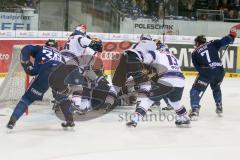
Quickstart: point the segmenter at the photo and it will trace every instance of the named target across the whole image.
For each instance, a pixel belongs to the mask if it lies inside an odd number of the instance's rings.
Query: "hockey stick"
[[[204,91],[200,92],[200,100],[201,100],[208,87],[210,83],[208,83],[206,89]]]
[[[165,24],[165,0],[163,0],[163,44],[165,44],[165,26],[164,28]]]

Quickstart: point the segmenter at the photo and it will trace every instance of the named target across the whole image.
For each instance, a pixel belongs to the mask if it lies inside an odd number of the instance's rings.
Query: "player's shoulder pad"
[[[91,39],[85,36],[79,35],[75,35],[77,40],[79,44],[82,48],[86,48],[87,46],[88,45],[83,45],[82,43],[82,39],[84,41],[88,40],[92,40]]]
[[[27,45],[22,48],[22,52],[32,52],[32,50],[34,50],[36,46],[34,45]]]
[[[30,49],[28,50],[33,49],[31,48],[35,46],[33,45],[29,44],[31,45],[26,45],[21,49]]]
[[[27,54],[32,53],[30,54],[35,54],[40,50],[42,49],[42,46],[36,45],[26,45],[26,47],[25,45],[21,51],[22,54]]]

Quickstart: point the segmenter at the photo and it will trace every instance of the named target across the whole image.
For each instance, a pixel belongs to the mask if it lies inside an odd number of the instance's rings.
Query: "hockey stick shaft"
[[[201,100],[209,85],[209,82],[205,90],[200,93],[200,99],[198,100]]]

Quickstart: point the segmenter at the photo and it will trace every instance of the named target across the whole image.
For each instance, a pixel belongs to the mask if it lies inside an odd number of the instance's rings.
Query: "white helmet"
[[[152,40],[152,37],[148,34],[143,34],[140,36],[140,40]]]
[[[76,25],[75,29],[73,33],[77,35],[86,35],[87,27],[85,24],[81,24],[77,26]]]

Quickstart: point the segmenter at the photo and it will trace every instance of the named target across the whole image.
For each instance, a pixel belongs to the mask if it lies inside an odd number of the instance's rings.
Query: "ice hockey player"
[[[64,49],[65,49],[64,53],[69,52],[73,54],[78,58],[79,64],[83,70],[89,69],[92,70],[91,66],[94,62],[94,55],[98,52],[102,52],[102,42],[100,39],[96,38],[91,39],[87,34],[87,27],[85,24],[81,24],[77,26],[76,26],[73,32],[68,39],[66,43]],[[75,104],[83,109],[86,108],[90,108],[91,101],[90,90],[88,87],[84,87],[82,92],[76,91],[73,95]],[[91,85],[88,78],[84,79],[89,82],[89,86]]]
[[[214,40],[207,42],[205,36],[203,35],[197,36],[195,39],[195,43],[196,49],[193,51],[192,56],[192,61],[194,66],[198,73],[198,75],[190,91],[190,96],[191,110],[190,114],[191,120],[198,120],[200,106],[199,104],[202,96],[210,83],[210,85],[216,105],[216,112],[220,117],[223,112],[222,103],[222,95],[220,86],[225,74],[223,66],[220,58],[218,52],[221,47],[231,44],[233,42],[237,35],[236,30],[232,29],[228,35],[220,39]]]
[[[112,94],[107,98],[110,99],[115,98],[111,95],[119,96],[120,93],[126,86],[127,81],[131,76],[136,86],[140,83],[146,81],[148,81],[148,77],[142,72],[143,68],[142,62],[143,58],[143,54],[145,54],[151,50],[156,50],[157,47],[151,36],[149,35],[142,34],[140,37],[139,42],[135,44],[129,49],[125,50],[120,59],[119,65],[117,66],[116,70],[112,79],[112,82],[113,86],[110,91]],[[132,87],[134,86],[133,84]]]
[[[27,75],[34,76],[34,78],[29,87],[19,101],[14,110],[6,127],[12,130],[15,125],[17,120],[21,117],[28,107],[30,105],[35,101],[41,101],[45,92],[49,89],[49,78],[52,72],[60,65],[64,63],[64,59],[59,53],[57,49],[57,42],[54,40],[48,40],[44,46],[36,45],[26,45],[21,51],[20,61],[23,68]],[[74,125],[73,118],[71,113],[68,108],[70,104],[66,98],[62,98],[62,96],[56,93],[52,95],[57,99],[61,98],[61,102],[63,107],[61,108],[64,113],[65,117],[66,123],[62,123],[62,127],[67,125],[73,127]],[[34,62],[31,61],[31,58],[33,58]]]
[[[155,82],[155,86],[158,87],[155,91],[151,86],[145,84],[140,86],[139,93],[145,93],[139,96],[137,101],[141,102],[136,106],[135,115],[129,123],[125,124],[130,127],[136,127],[141,118],[146,115],[147,112],[154,102],[155,101],[159,101],[162,97],[166,97],[169,103],[174,109],[177,115],[175,123],[178,127],[189,127],[190,123],[190,118],[189,118],[185,107],[181,105],[180,101],[181,101],[182,96],[184,88],[184,83],[185,79],[182,73],[177,59],[168,49],[165,45],[159,41],[155,44],[157,44],[157,50],[148,52],[144,57],[143,63],[145,63],[155,68],[157,75],[151,79]],[[167,71],[163,73],[162,71],[157,68],[164,66],[167,68]],[[161,94],[162,90],[166,90],[165,95]]]

